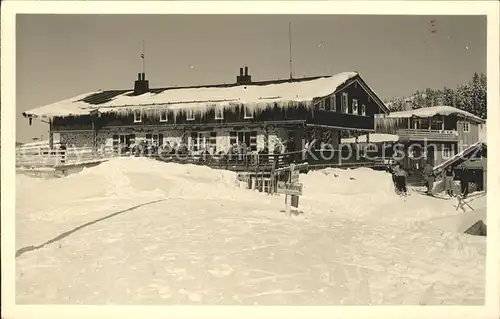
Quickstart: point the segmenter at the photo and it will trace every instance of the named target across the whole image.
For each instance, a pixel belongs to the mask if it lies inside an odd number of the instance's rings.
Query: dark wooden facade
[[[295,149],[303,149],[304,140],[320,140],[335,147],[339,146],[342,133],[348,131],[369,133],[375,130],[374,114],[389,113],[384,104],[368,86],[359,75],[355,75],[339,87],[334,87],[329,95],[316,97],[311,101],[285,106],[279,105],[279,95],[273,103],[272,98],[265,108],[255,108],[253,112],[243,104],[224,107],[222,116],[215,102],[206,102],[206,108],[201,112],[189,111],[189,107],[175,111],[161,105],[123,106],[110,109],[105,105],[115,97],[125,94],[127,90],[117,90],[95,93],[80,100],[96,108],[90,115],[58,117],[52,118],[50,126],[51,143],[55,135],[61,142],[77,146],[91,146],[98,149],[105,145],[134,144],[141,140],[161,146],[166,143],[195,143],[195,149],[199,149],[202,141],[204,145],[209,145],[218,151],[226,151],[228,146],[238,141],[250,144],[250,148],[254,151],[264,148],[273,149],[273,139],[284,141],[293,136],[295,140]],[[233,87],[239,85],[266,85],[286,83],[290,80],[270,81],[207,86],[202,87]],[[182,88],[149,89],[150,93],[160,93],[166,90],[173,90]],[[291,80],[295,82],[302,82],[322,78],[321,77]],[[136,82],[146,78],[144,74]],[[131,95],[141,95],[143,91]]]

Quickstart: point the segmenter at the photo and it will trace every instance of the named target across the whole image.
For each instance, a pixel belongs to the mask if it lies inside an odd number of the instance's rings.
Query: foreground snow
[[[418,304],[483,304],[484,298],[486,241],[484,237],[463,235],[463,225],[472,214],[455,210],[455,201],[430,198],[415,194],[405,199],[394,195],[388,174],[367,169],[347,170],[328,169],[301,175],[305,195],[299,199],[301,214],[288,218],[283,211],[284,196],[270,196],[237,187],[233,173],[189,165],[166,164],[145,159],[115,159],[66,178],[45,180],[19,175],[17,181],[16,248],[20,253],[16,259],[17,303],[154,304],[257,304],[261,305]],[[486,202],[486,196],[475,195],[470,204],[481,212]]]

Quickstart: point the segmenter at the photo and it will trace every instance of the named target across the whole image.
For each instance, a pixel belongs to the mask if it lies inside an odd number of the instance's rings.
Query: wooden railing
[[[450,131],[419,129],[400,129],[396,131],[400,140],[407,141],[425,141],[423,140],[431,141],[454,142],[458,142],[458,131]]]
[[[370,160],[353,151],[341,150],[311,150],[310,152],[300,151],[276,154],[258,154],[254,153],[240,154],[166,154],[161,151],[129,152],[119,152],[117,148],[109,147],[97,150],[88,147],[74,148],[51,150],[47,148],[17,150],[16,158],[16,167],[36,168],[41,167],[53,167],[83,164],[89,162],[101,161],[118,156],[147,157],[166,162],[203,165],[215,168],[237,171],[257,172],[270,171],[273,166],[277,168],[289,165],[291,163],[299,163],[308,162],[310,168],[338,167],[358,167],[367,166],[372,168],[375,164],[375,160]]]
[[[34,147],[32,148],[21,148],[16,151],[16,167],[23,168],[55,167],[62,166],[83,164],[89,162],[101,161],[116,156],[116,155],[111,148],[105,148],[98,150],[88,147],[61,149],[51,149],[43,147]]]

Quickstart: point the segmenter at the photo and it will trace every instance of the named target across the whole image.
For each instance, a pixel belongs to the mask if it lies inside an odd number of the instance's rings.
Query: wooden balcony
[[[428,140],[426,141],[447,142],[458,142],[458,132],[456,131],[426,130],[428,129],[401,129],[397,131],[397,135],[399,136],[399,140],[404,141],[423,141]]]

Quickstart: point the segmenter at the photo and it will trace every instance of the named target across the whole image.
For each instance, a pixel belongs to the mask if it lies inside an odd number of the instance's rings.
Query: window
[[[348,95],[347,93],[343,93],[341,97],[341,103],[342,113],[348,113]]]
[[[357,114],[355,115],[359,114],[358,111],[358,101],[357,99],[353,99],[352,102],[352,114]]]
[[[191,135],[191,146],[193,147],[193,151],[201,151],[206,150],[212,153],[212,154],[216,152],[216,145],[217,147],[216,139],[217,135],[216,132],[192,132]]]
[[[463,132],[469,133],[470,131],[470,127],[468,122],[463,122]]]
[[[215,110],[215,118],[216,120],[220,120],[224,119],[224,111],[223,107],[219,106],[218,108],[216,105]]]
[[[330,107],[331,111],[332,111],[336,112],[337,110],[336,96],[337,95],[333,94],[330,99],[331,99],[330,103]]]
[[[52,140],[53,138],[53,143],[54,145],[60,143],[60,133],[53,133]]]
[[[442,155],[443,159],[448,159],[454,156],[454,148],[449,146],[444,145],[442,151]]]
[[[168,120],[168,114],[166,110],[161,110],[160,113],[160,122],[167,122]]]
[[[134,144],[135,144],[135,135],[133,134],[117,134],[112,136],[113,143],[112,141],[113,146],[117,147],[118,145],[125,146],[130,146]]]
[[[330,98],[325,98],[327,99],[324,99],[325,110],[330,111],[331,109],[331,102]]]
[[[366,105],[364,104],[362,104],[361,109],[361,115],[366,116]]]
[[[321,100],[319,103],[319,110],[325,110],[325,100]]]
[[[413,129],[421,129],[422,127],[422,121],[419,119],[414,119],[413,124]]]
[[[252,119],[254,117],[253,110],[250,108],[246,106],[244,106],[244,119]]]
[[[135,110],[134,113],[134,123],[137,123],[142,122],[142,115],[140,110]]]
[[[247,147],[250,146],[250,150],[253,151],[257,151],[257,131],[244,131],[236,132],[232,131],[234,132],[230,132],[230,144],[233,145],[237,143],[237,142],[242,143],[244,143]]]
[[[146,134],[146,142],[151,145],[158,147],[163,145],[163,134]]]
[[[431,130],[435,130],[440,131],[444,130],[443,126],[443,122],[438,120],[433,120],[431,123]]]
[[[209,139],[209,147],[212,152],[212,154],[215,154],[217,151],[217,133],[215,132],[210,132]]]
[[[189,109],[186,112],[186,120],[193,120],[195,119],[194,112],[193,110]]]

